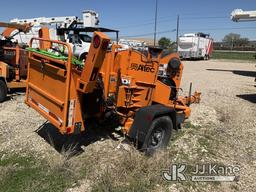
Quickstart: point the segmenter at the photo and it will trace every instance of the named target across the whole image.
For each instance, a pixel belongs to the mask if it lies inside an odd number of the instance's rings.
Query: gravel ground
[[[188,82],[193,82],[194,87],[202,92],[202,99],[200,105],[193,105],[192,110],[191,121],[195,124],[204,126],[210,123],[213,126],[210,126],[212,136],[217,138],[220,143],[218,146],[218,155],[211,160],[226,165],[240,165],[240,181],[237,183],[239,191],[255,191],[256,187],[256,183],[254,179],[256,176],[256,139],[256,91],[254,79],[256,75],[255,68],[255,63],[234,61],[210,60],[212,61],[199,61],[195,62],[189,61],[184,62],[185,69],[184,70],[183,87],[188,87]],[[225,187],[222,191],[228,191]]]
[[[171,147],[173,151],[181,151],[186,154],[190,154],[189,163],[195,163],[200,156],[197,154],[198,142],[202,136],[209,134],[213,138],[209,144],[199,149],[207,153],[215,146],[215,156],[202,156],[199,162],[215,162],[225,165],[240,165],[240,180],[235,185],[228,183],[221,183],[218,187],[208,185],[203,189],[199,188],[191,191],[246,191],[250,192],[256,190],[256,183],[254,179],[256,176],[256,142],[255,138],[256,134],[256,112],[255,108],[256,96],[256,90],[253,76],[255,76],[255,63],[232,61],[211,60],[209,61],[184,61],[184,69],[182,85],[185,94],[188,92],[189,82],[193,82],[193,88],[202,92],[202,99],[200,104],[192,106],[191,124],[196,127],[201,127],[201,129],[196,131],[185,129],[185,134],[178,138]],[[24,154],[29,152],[35,154],[38,158],[48,160],[57,164],[64,155],[61,155],[41,137],[35,132],[45,121],[42,117],[23,103],[24,96],[14,96],[9,100],[0,105],[0,153],[15,153]],[[87,151],[79,156],[80,160],[91,153],[100,152],[103,154],[111,156],[116,154],[116,149],[120,148],[120,140],[107,139],[105,140],[99,140],[89,145],[85,149]],[[67,191],[87,191],[88,187],[88,182],[82,182],[81,187],[75,187]],[[179,183],[170,186],[169,191],[183,191],[184,185]],[[104,153],[104,149],[113,151],[108,154],[108,150]],[[101,162],[108,159],[106,155]],[[179,158],[174,157],[174,161]]]

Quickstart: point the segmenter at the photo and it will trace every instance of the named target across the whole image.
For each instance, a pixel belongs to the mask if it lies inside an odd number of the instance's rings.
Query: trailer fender
[[[5,80],[6,79],[0,76],[0,103],[4,101],[6,98],[8,90],[7,87]]]
[[[173,128],[177,130],[177,118],[176,111],[172,108],[159,104],[155,105],[153,105],[145,107],[142,108],[135,113],[135,118],[133,123],[129,131],[128,136],[133,140],[143,143],[145,139],[153,120],[158,117],[165,116],[169,116],[171,119],[173,124]]]
[[[4,77],[0,75],[0,80],[6,83],[6,81],[5,77]]]
[[[9,76],[9,65],[7,63],[0,61],[0,77],[6,84],[6,78],[10,77]]]

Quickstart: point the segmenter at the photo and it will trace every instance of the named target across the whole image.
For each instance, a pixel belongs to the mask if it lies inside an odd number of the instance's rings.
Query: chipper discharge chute
[[[73,58],[72,51],[69,45],[62,42],[43,39],[32,39],[31,46],[33,41],[38,41],[41,49],[36,49],[30,48],[27,86],[26,103],[39,112],[57,128],[63,134],[71,134],[84,132],[92,119],[101,125],[108,126],[112,125],[121,128],[122,132],[130,138],[138,143],[139,148],[152,152],[158,149],[166,147],[171,137],[172,129],[177,129],[190,114],[189,103],[198,102],[200,98],[200,93],[196,93],[187,97],[178,97],[177,93],[179,89],[183,66],[179,59],[178,55],[174,54],[168,56],[161,59],[162,50],[154,47],[149,47],[146,53],[139,52],[131,49],[127,50],[120,50],[118,45],[114,44],[110,48],[109,44],[110,40],[106,35],[100,32],[95,32],[92,40],[90,49],[85,61],[81,62]],[[158,77],[160,63],[166,64],[166,75]]]

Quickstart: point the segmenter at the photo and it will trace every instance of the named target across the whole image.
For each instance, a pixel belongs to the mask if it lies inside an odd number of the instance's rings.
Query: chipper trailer
[[[69,44],[44,38],[33,38],[30,43],[32,45],[34,41],[39,42],[40,48],[29,48],[29,59],[27,85],[27,89],[25,103],[37,111],[58,129],[60,133],[67,135],[85,133],[90,123],[95,122],[100,125],[118,127],[129,138],[136,143],[139,149],[151,153],[155,151],[166,147],[170,139],[173,129],[180,128],[185,119],[190,116],[190,111],[189,104],[200,101],[200,93],[196,92],[193,96],[183,97],[178,96],[182,75],[183,66],[177,54],[172,54],[162,58],[161,57],[162,50],[155,47],[149,47],[147,52],[143,53],[130,49],[121,51],[119,45],[113,44],[109,46],[110,38],[101,32],[95,32],[93,36],[89,52],[84,62],[75,60],[72,55],[72,50]],[[166,75],[158,78],[158,73],[160,64],[166,64]]]
[[[26,84],[25,82],[27,74],[27,51],[20,46],[15,42],[11,41],[12,37],[12,33],[17,30],[24,33],[28,32],[32,27],[28,24],[17,24],[0,22],[0,27],[5,27],[5,29],[1,35],[2,37],[0,40],[0,102],[3,102],[5,99],[9,90],[19,88],[25,88]]]

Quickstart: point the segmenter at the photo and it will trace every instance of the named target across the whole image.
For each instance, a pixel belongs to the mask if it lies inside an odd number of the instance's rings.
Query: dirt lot
[[[106,134],[99,131],[87,137],[78,138],[82,146],[64,145],[62,141],[66,139],[55,133],[53,128],[46,125],[39,130],[37,129],[46,121],[23,103],[23,96],[14,96],[0,105],[0,191],[86,191],[246,191],[250,192],[256,190],[256,147],[256,90],[254,81],[255,73],[255,63],[249,62],[213,60],[209,61],[184,61],[183,88],[183,94],[188,93],[189,83],[193,81],[193,88],[202,92],[202,103],[192,106],[192,114],[190,119],[179,132],[175,133],[167,152],[150,158],[146,157],[135,150],[130,145],[122,144],[123,137],[115,134]],[[195,182],[189,181],[168,183],[161,178],[161,171],[168,168],[173,163],[179,164],[184,163],[191,166],[208,163],[221,165],[240,166],[239,179],[234,182]],[[69,158],[74,149],[80,154]],[[19,158],[26,158],[25,163]],[[56,178],[56,173],[61,174]],[[31,175],[27,175],[29,169]],[[8,180],[14,178],[14,182]],[[38,176],[39,172],[44,174]]]

